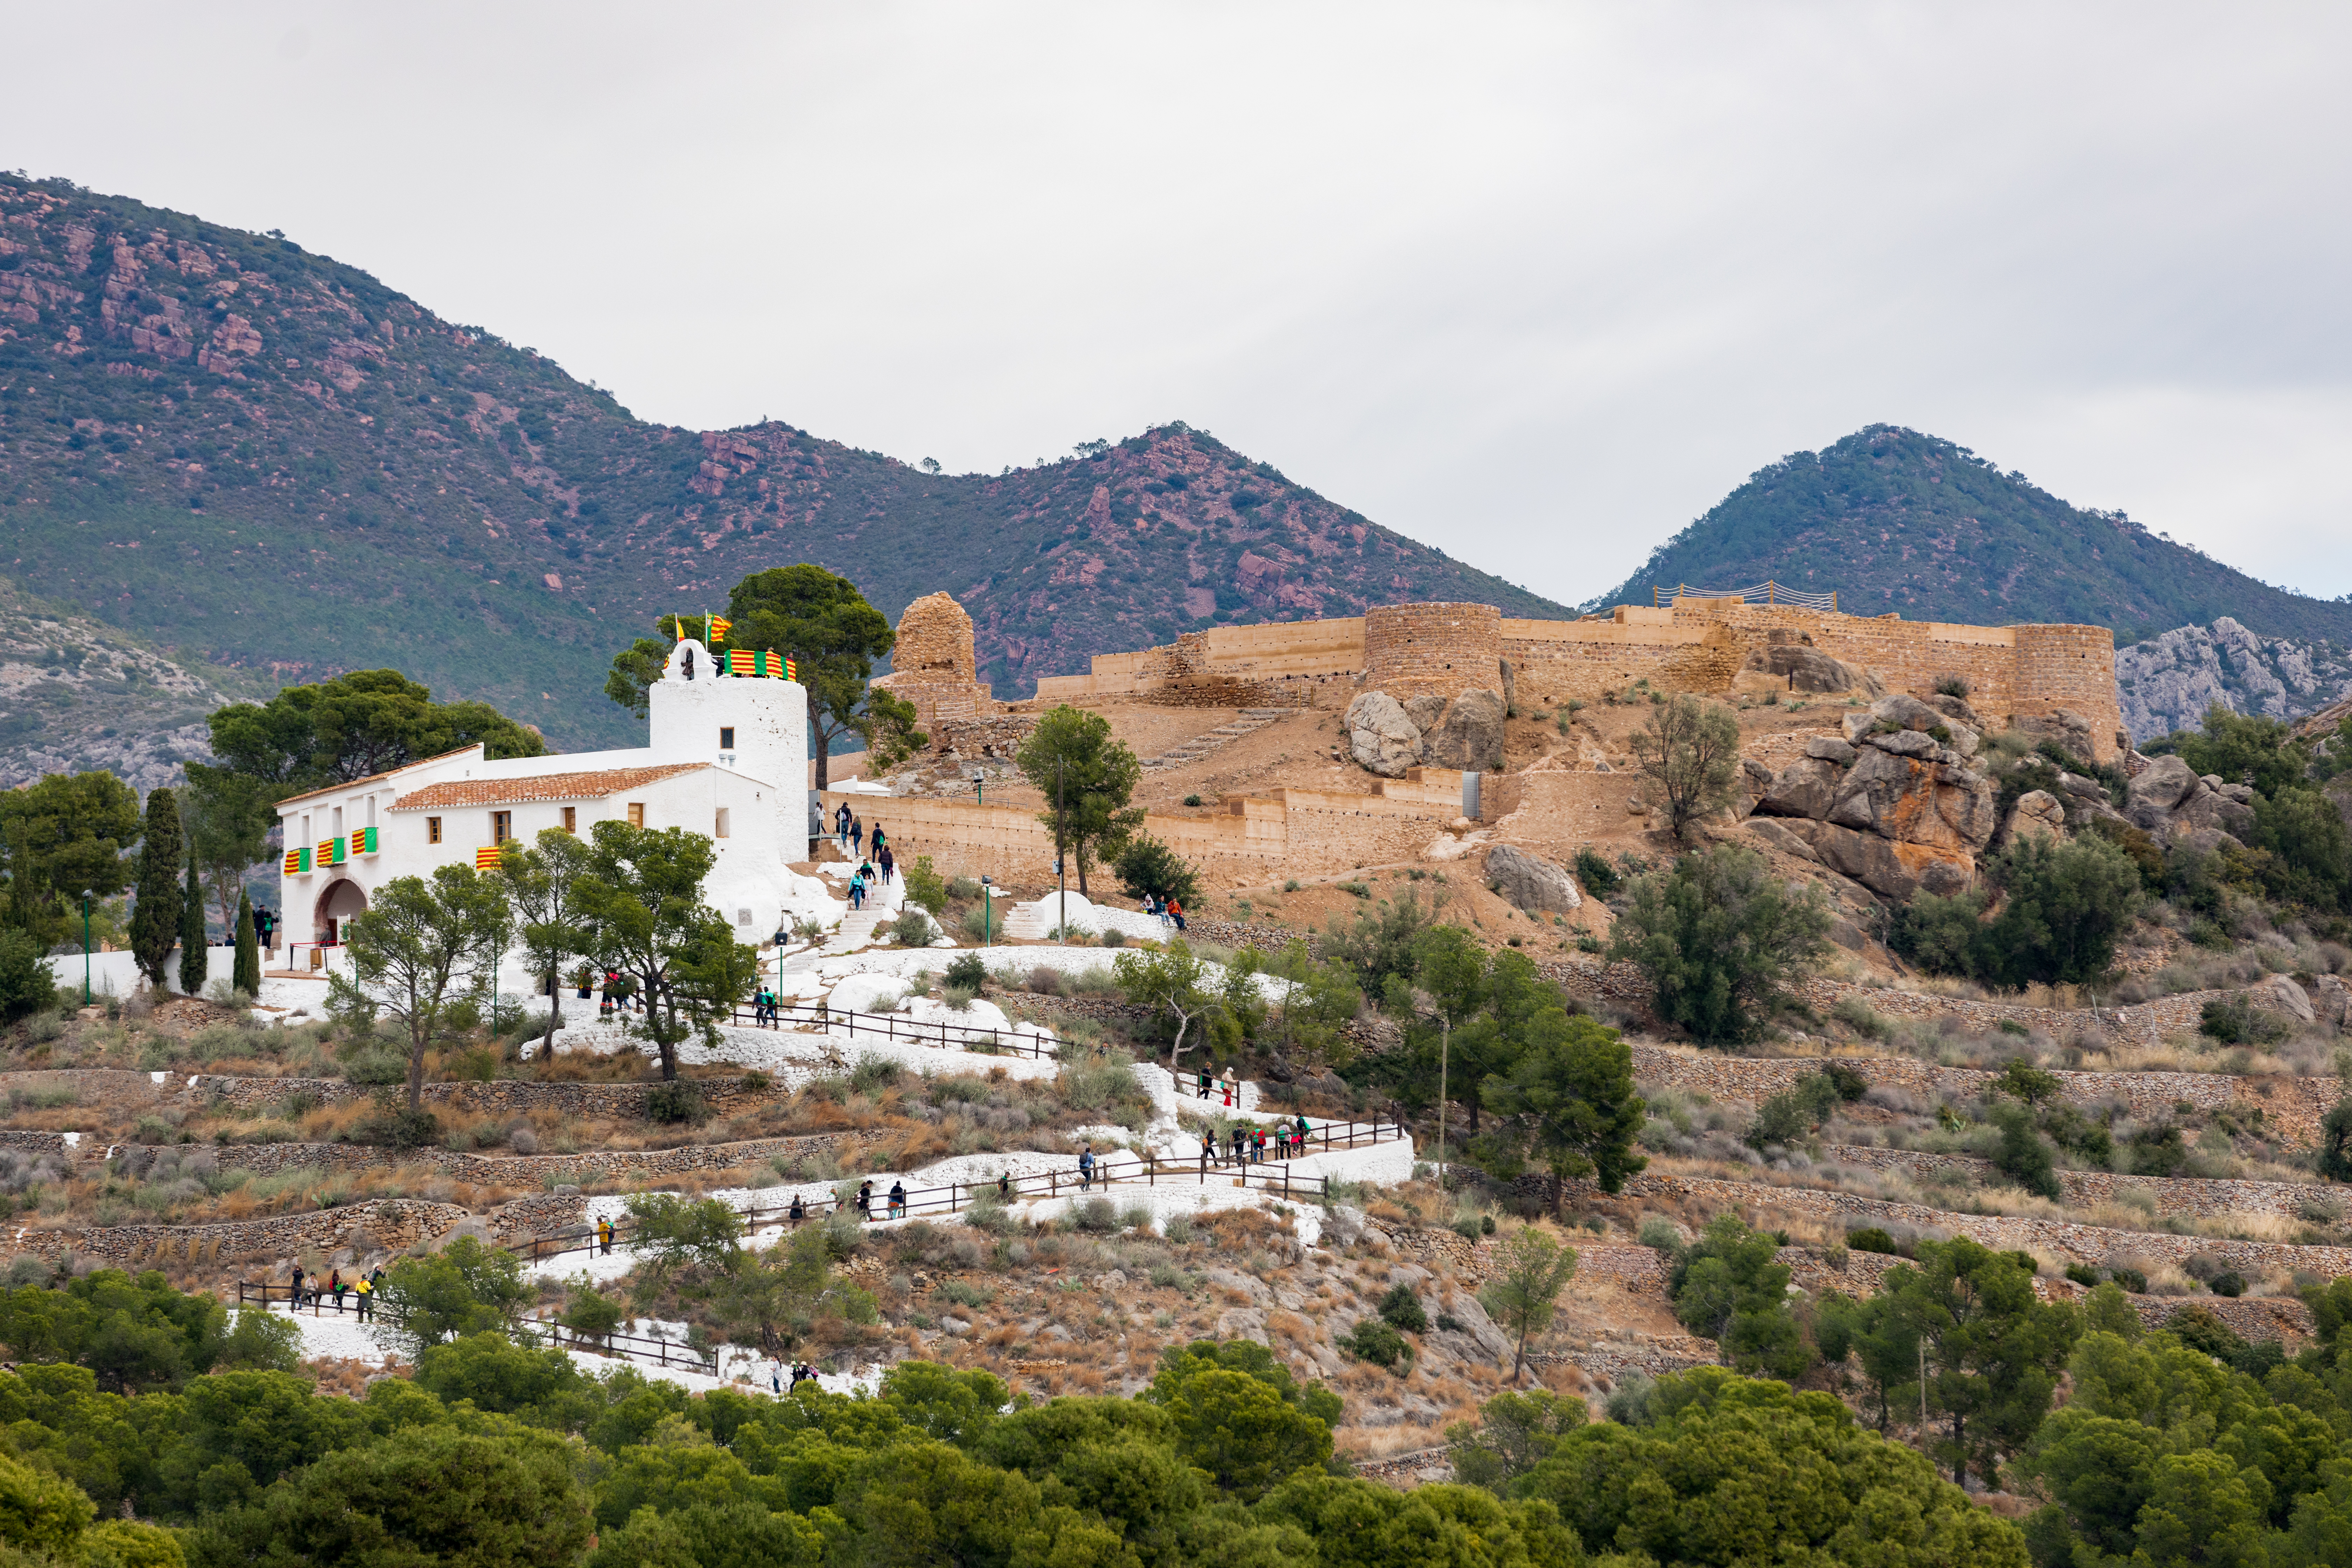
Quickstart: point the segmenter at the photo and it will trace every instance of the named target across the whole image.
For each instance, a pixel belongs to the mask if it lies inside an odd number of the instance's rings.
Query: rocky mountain
[[[2136,742],[2200,725],[2206,710],[2216,703],[2240,712],[2284,719],[2301,716],[2352,695],[2352,655],[2342,643],[2261,637],[2226,615],[2205,626],[2186,626],[2116,650],[2116,671],[2123,717]]]
[[[1180,423],[998,476],[950,476],[774,423],[723,432],[650,425],[532,350],[446,321],[360,269],[311,254],[277,234],[253,235],[61,183],[0,175],[0,510],[9,542],[0,571],[195,664],[232,667],[276,682],[387,664],[446,695],[487,699],[568,748],[619,741],[635,728],[600,692],[607,659],[660,613],[716,607],[746,573],[807,559],[852,577],[887,614],[945,587],[976,619],[982,675],[1007,697],[1027,694],[1038,675],[1082,670],[1094,652],[1143,647],[1210,624],[1346,614],[1403,598],[1486,600],[1521,616],[1563,609],[1394,533]]]
[[[0,578],[0,788],[13,788],[51,772],[110,771],[142,791],[177,781],[182,762],[210,756],[205,716],[224,702],[264,696],[271,683],[257,673],[184,662],[161,653],[141,639],[64,605],[36,600]]]
[[[2263,637],[2352,644],[2352,603],[2321,601],[2283,592],[2153,532],[2121,513],[2080,509],[1948,441],[1895,426],[1873,426],[1817,452],[1799,452],[1766,468],[1657,550],[1633,578],[1593,604],[1649,603],[1654,586],[1736,587],[1770,578],[1803,590],[1835,593],[1848,612],[1971,623],[2052,622],[2110,626],[2122,647],[2174,627],[2211,625],[2225,616]]]

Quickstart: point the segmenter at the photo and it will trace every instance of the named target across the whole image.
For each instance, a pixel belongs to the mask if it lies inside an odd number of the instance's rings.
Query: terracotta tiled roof
[[[698,763],[634,768],[614,769],[501,779],[442,781],[401,796],[389,808],[394,811],[442,807],[601,798],[687,773],[712,767],[711,763]]]
[[[478,749],[480,743],[477,742],[432,757],[421,759],[384,772],[284,798],[275,804],[279,807],[323,795],[338,794],[365,786],[426,764],[457,757]]]

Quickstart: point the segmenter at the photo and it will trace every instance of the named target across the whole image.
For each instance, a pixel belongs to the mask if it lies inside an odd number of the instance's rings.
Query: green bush
[[[1668,1276],[1668,1291],[1679,1320],[1691,1333],[1716,1340],[1729,1364],[1748,1373],[1792,1379],[1809,1367],[1814,1358],[1791,1310],[1787,1293],[1790,1269],[1776,1261],[1777,1238],[1769,1234],[1752,1231],[1735,1215],[1717,1216],[1697,1240],[1680,1254]]]
[[[1621,881],[1620,873],[1599,853],[1588,846],[1579,849],[1574,860],[1574,875],[1588,893],[1604,901],[1614,892]]]
[[[1865,1038],[1883,1039],[1889,1030],[1885,1018],[1859,997],[1850,994],[1840,998],[1831,1010],[1832,1016]]]
[[[936,917],[944,912],[949,900],[949,887],[937,869],[931,857],[925,855],[918,857],[912,866],[901,868],[906,901],[919,907]]]
[[[2224,1045],[2248,1044],[2267,1045],[2285,1038],[2290,1031],[2282,1019],[2253,1005],[2245,994],[2242,994],[2208,1000],[2200,1009],[2199,1032]]]
[[[0,929],[0,1022],[14,1022],[54,1003],[57,990],[35,939],[24,931],[13,929]]]
[[[1845,1245],[1850,1250],[1893,1256],[1900,1255],[1902,1250],[1891,1234],[1882,1227],[1865,1226],[1849,1230],[1845,1237]]]
[[[943,980],[946,986],[977,994],[984,989],[988,975],[984,961],[978,953],[965,953],[950,962],[944,972]]]
[[[1999,1104],[1992,1107],[1989,1115],[2002,1135],[1991,1160],[1996,1168],[2031,1193],[2054,1201],[2061,1194],[2051,1150],[2036,1130],[2031,1111],[2020,1105]]]
[[[1360,1321],[1350,1332],[1335,1341],[1340,1350],[1360,1360],[1394,1371],[1411,1363],[1414,1355],[1413,1347],[1394,1326],[1378,1316],[1370,1316]]]
[[[888,928],[899,945],[908,947],[928,945],[933,939],[933,924],[928,914],[919,908],[904,908]]]
[[[1381,1298],[1377,1309],[1380,1317],[1391,1326],[1403,1331],[1414,1333],[1425,1332],[1429,1326],[1428,1317],[1420,1300],[1408,1284],[1398,1282]]]
[[[1656,1012],[1706,1042],[1738,1043],[1755,1038],[1767,1022],[1788,1005],[1790,981],[1822,957],[1832,921],[1821,887],[1809,884],[1801,894],[1769,873],[1759,853],[1733,845],[1682,855],[1671,869],[1636,877],[1612,930],[1611,955],[1636,965],[1651,984]]]
[[[1139,833],[1129,839],[1119,851],[1112,867],[1125,893],[1139,900],[1147,897],[1171,898],[1188,909],[1199,902],[1198,875],[1176,852],[1160,840]]]
[[[644,1113],[648,1121],[664,1125],[698,1124],[709,1119],[710,1112],[698,1086],[688,1080],[674,1080],[656,1085],[647,1090],[644,1100]]]
[[[1993,920],[1982,919],[1988,900],[1980,889],[1948,897],[1920,893],[1895,921],[1888,943],[1897,953],[1932,973],[1962,974],[2011,989],[2032,984],[2080,984],[2098,980],[2112,968],[2116,941],[2133,919],[2141,895],[2139,871],[2122,849],[2100,837],[2065,839],[2025,838],[2014,842],[1982,865],[1987,877],[2004,890],[2004,902]]]
[[[432,1111],[408,1106],[404,1096],[394,1087],[386,1086],[375,1091],[369,1114],[352,1126],[350,1135],[354,1142],[400,1151],[430,1146],[441,1141],[441,1127],[437,1118]]]

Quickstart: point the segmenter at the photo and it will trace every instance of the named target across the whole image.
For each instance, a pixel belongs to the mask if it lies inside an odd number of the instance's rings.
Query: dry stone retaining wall
[[[2157,1215],[2202,1217],[2231,1213],[2266,1213],[2293,1216],[2315,1202],[2337,1202],[2336,1196],[2322,1185],[2214,1178],[2146,1177],[2095,1171],[2063,1170],[2056,1173],[2064,1203],[2084,1206],[2146,1195]],[[1990,1162],[1973,1157],[1864,1146],[1824,1145],[1820,1155],[1823,1164],[1896,1171],[1924,1177],[1938,1171],[1958,1171],[1994,1185],[2007,1183]]]
[[[267,1173],[310,1168],[350,1170],[422,1166],[459,1180],[480,1184],[530,1184],[554,1179],[606,1179],[628,1174],[657,1175],[730,1168],[739,1164],[837,1150],[845,1152],[866,1142],[863,1133],[839,1132],[652,1150],[596,1150],[572,1154],[492,1156],[435,1149],[396,1151],[376,1146],[347,1143],[305,1143],[204,1145],[220,1168]],[[94,1146],[85,1139],[81,1152],[90,1156],[120,1154],[124,1146]]]
[[[2112,1229],[2057,1220],[1969,1215],[1820,1189],[1763,1187],[1719,1179],[1643,1173],[1626,1182],[1626,1196],[1695,1202],[1724,1210],[1752,1211],[1763,1207],[1848,1224],[1864,1221],[1937,1229],[2003,1250],[2024,1250],[2095,1265],[2113,1259],[2142,1259],[2179,1265],[2192,1257],[2205,1257],[2243,1272],[2258,1273],[2272,1269],[2309,1271],[2331,1277],[2352,1273],[2352,1247],[2299,1246]]]
[[[2118,1104],[2135,1120],[2167,1121],[2183,1105],[2208,1111],[2251,1106],[2263,1111],[2263,1124],[2305,1145],[2315,1141],[2320,1121],[2340,1093],[2333,1080],[2179,1072],[2058,1072],[2060,1096],[2085,1108]],[[1636,1079],[1655,1084],[1752,1102],[1780,1093],[1826,1064],[1820,1058],[1748,1058],[1705,1053],[1687,1054],[1654,1046],[1633,1044],[1630,1047]],[[1908,1058],[1837,1058],[1836,1062],[1860,1074],[1871,1086],[1900,1089],[1925,1098],[1974,1099],[1990,1092],[1998,1075],[1987,1070],[1945,1067]]]
[[[474,1216],[458,1205],[403,1199],[262,1219],[194,1226],[68,1226],[45,1229],[19,1228],[0,1238],[0,1254],[31,1254],[53,1258],[64,1251],[131,1268],[165,1260],[197,1262],[295,1256],[312,1247],[326,1251],[373,1242],[377,1249],[398,1251],[441,1235]]]

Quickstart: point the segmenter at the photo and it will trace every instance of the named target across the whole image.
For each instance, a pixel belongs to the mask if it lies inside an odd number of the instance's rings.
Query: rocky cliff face
[[[2205,626],[2187,626],[2116,650],[2116,672],[2123,718],[2136,742],[2145,742],[2179,729],[2198,727],[2207,708],[2218,703],[2242,713],[2285,718],[2305,713],[2352,694],[2352,655],[2337,643],[2262,637],[2226,615]]]

